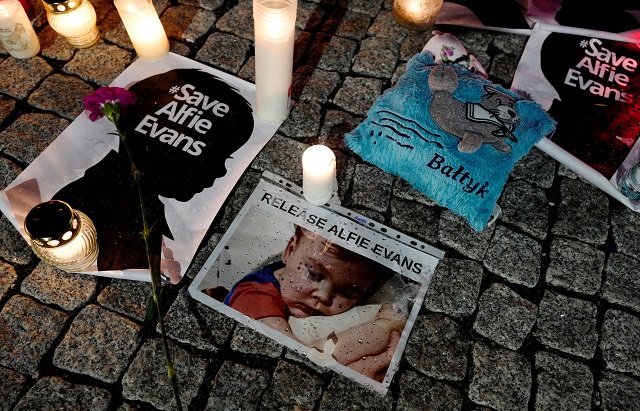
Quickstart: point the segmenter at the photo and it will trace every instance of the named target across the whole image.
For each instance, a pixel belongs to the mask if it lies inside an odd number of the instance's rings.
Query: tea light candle
[[[47,19],[52,29],[64,37],[68,43],[77,48],[87,48],[92,46],[97,43],[100,38],[100,34],[96,24],[97,19],[95,11],[91,3],[87,0],[42,0],[47,13]]]
[[[323,145],[314,145],[305,150],[302,157],[303,177],[303,193],[306,200],[315,205],[321,205],[327,203],[332,196],[337,187],[336,172],[336,159],[334,154],[331,149]]]
[[[259,117],[266,121],[273,122],[282,122],[288,115],[293,66],[293,57],[297,4],[296,0],[253,0],[254,33],[255,39],[255,73],[256,95],[256,111]]]
[[[432,27],[435,23],[443,4],[443,0],[394,0],[392,11],[393,15],[397,22],[410,29],[418,31],[423,31]]]
[[[94,225],[88,216],[81,212],[73,209],[67,203],[57,200],[52,200],[37,205],[29,211],[25,219],[24,228],[30,238],[33,251],[44,262],[69,272],[76,272],[81,271],[95,264],[98,254],[97,233]]]
[[[124,25],[139,58],[145,60],[157,60],[163,57],[169,52],[170,46],[166,34],[151,0],[115,0],[114,3],[122,20]]]

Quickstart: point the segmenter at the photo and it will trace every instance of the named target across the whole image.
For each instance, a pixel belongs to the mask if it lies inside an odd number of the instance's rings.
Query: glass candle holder
[[[57,200],[52,200],[37,205],[29,211],[25,219],[25,230],[31,240],[31,245],[34,252],[43,262],[57,267],[68,272],[78,272],[95,264],[98,254],[97,233],[94,225],[88,216],[81,212],[73,209],[67,203]]]
[[[315,205],[322,205],[329,201],[337,187],[336,172],[336,159],[332,150],[323,145],[313,145],[305,150],[302,156],[303,180],[303,195],[308,202]]]
[[[394,0],[392,13],[396,21],[402,25],[412,30],[419,31],[424,31],[431,28],[435,23],[443,4],[443,0]]]
[[[92,46],[98,42],[100,34],[96,25],[96,14],[94,8],[88,0],[42,0],[47,12],[47,19],[52,29],[64,37],[68,43],[77,48],[87,48]]]
[[[163,57],[169,52],[170,46],[167,36],[151,0],[115,0],[114,3],[139,58],[146,60],[157,60]]]
[[[0,0],[0,42],[4,47],[14,58],[23,59],[35,56],[40,51],[40,44],[37,36],[21,3],[17,0]]]
[[[297,0],[253,0],[254,33],[255,39],[255,73],[256,95],[256,112],[261,119],[271,122],[281,122],[288,116],[290,107],[289,103],[292,80],[295,27]]]

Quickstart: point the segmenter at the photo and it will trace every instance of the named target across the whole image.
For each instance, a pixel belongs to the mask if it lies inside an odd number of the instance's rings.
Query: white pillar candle
[[[163,57],[169,52],[170,46],[167,36],[151,0],[115,0],[114,3],[122,20],[124,25],[139,58],[145,60],[157,60]]]
[[[288,116],[291,85],[292,81],[295,22],[297,10],[297,0],[253,0],[254,33],[255,39],[255,72],[256,94],[256,112],[261,119],[271,122],[281,122]]]
[[[21,59],[33,57],[40,51],[40,44],[37,36],[30,22],[26,13],[21,4],[18,0],[0,0],[0,42],[4,47],[13,57]]]
[[[65,38],[69,44],[77,48],[87,48],[92,46],[98,42],[100,38],[100,34],[96,24],[97,19],[95,10],[89,0],[42,0],[47,12],[47,17],[50,27]]]
[[[314,145],[305,150],[302,157],[303,177],[303,193],[306,200],[315,205],[321,205],[327,203],[332,196],[337,187],[336,174],[336,159],[334,154],[331,149],[323,145]]]
[[[443,0],[394,0],[392,11],[395,19],[401,24],[411,29],[421,31],[431,28],[435,23],[438,15],[442,7]]]

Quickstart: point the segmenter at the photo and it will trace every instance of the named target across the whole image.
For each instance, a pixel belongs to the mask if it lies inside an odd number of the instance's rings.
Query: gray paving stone
[[[321,26],[325,13],[325,8],[309,2],[298,2],[297,7],[297,13],[295,27],[300,30],[311,31],[317,31]]]
[[[259,400],[267,386],[271,374],[267,371],[228,361],[224,361],[212,382],[212,387],[207,401],[206,410],[215,411],[241,411],[258,409]]]
[[[0,302],[3,302],[8,292],[15,287],[16,283],[18,279],[18,274],[13,266],[5,262],[0,261]]]
[[[494,57],[491,65],[488,70],[489,78],[504,87],[509,88],[512,82],[514,73],[519,60],[520,59],[507,54],[499,54]]]
[[[367,78],[353,77],[347,77],[342,86],[338,91],[333,101],[337,105],[345,110],[354,114],[364,116],[380,94],[382,89],[382,84],[380,80]]]
[[[493,42],[493,46],[502,51],[509,54],[519,56],[522,52],[529,37],[525,35],[514,34],[508,33],[497,33],[494,38]]]
[[[540,240],[545,240],[548,230],[549,210],[550,206],[545,193],[541,188],[532,185],[522,180],[516,180],[507,183],[500,198],[499,203],[502,209],[502,213],[500,217],[501,221],[512,224],[523,232]]]
[[[302,185],[302,169],[301,158],[303,153],[309,146],[309,145],[275,134],[261,151],[253,162],[252,167],[261,171],[269,170],[297,184]],[[337,167],[338,172],[341,169]]]
[[[479,300],[479,307],[473,329],[480,334],[509,349],[516,350],[520,348],[535,324],[537,312],[537,305],[523,298],[509,287],[495,282],[483,293]]]
[[[101,24],[100,27],[102,38],[118,46],[134,52],[133,45],[124,26],[117,10],[112,10]]]
[[[528,154],[515,165],[511,175],[516,179],[521,179],[538,186],[547,189],[552,186],[555,175],[555,160],[545,153],[536,147],[534,147]]]
[[[402,61],[408,61],[414,56],[421,51],[427,42],[433,35],[431,31],[427,30],[428,31],[421,32],[409,31],[409,32],[403,41],[399,53],[399,59]]]
[[[406,37],[409,30],[398,24],[395,20],[391,12],[391,11],[382,10],[377,15],[368,30],[367,34],[371,36],[387,38],[392,40],[399,45],[404,39]],[[393,49],[397,49],[397,47]]]
[[[283,134],[290,137],[302,140],[308,140],[312,138],[317,137],[321,121],[322,109],[321,104],[315,101],[301,100],[293,106],[288,117],[283,123],[279,130]]]
[[[362,163],[356,165],[351,198],[353,204],[357,206],[363,206],[381,212],[385,212],[388,208],[391,195],[391,189],[393,181],[393,176],[372,165]]]
[[[74,56],[76,49],[72,46],[61,36],[56,33],[48,24],[38,35],[41,45],[41,50],[40,55],[43,57],[59,61],[69,61]]]
[[[217,351],[217,347],[222,346],[227,340],[234,326],[234,321],[230,318],[207,306],[193,299],[188,293],[186,288],[183,288],[165,316],[165,328],[170,338],[183,343],[191,345],[196,348],[209,351]]]
[[[319,375],[333,373],[333,371],[326,367],[317,364],[313,362],[309,359],[305,353],[300,353],[288,348],[285,350],[284,359],[295,363],[301,365],[305,369],[310,370]]]
[[[371,16],[361,13],[348,10],[344,11],[343,9],[334,9],[333,15],[337,21],[337,28],[335,32],[336,35],[343,37],[351,38],[355,40],[360,40],[366,36],[371,20]]]
[[[461,392],[455,388],[443,383],[432,380],[417,373],[412,371],[407,371],[402,374],[399,380],[399,397],[396,411],[453,411],[461,409],[463,402],[463,396]]]
[[[161,21],[166,33],[169,38],[184,41],[188,43],[194,43],[204,36],[216,22],[216,15],[211,11],[195,7],[179,5],[170,7],[162,14]]]
[[[355,11],[367,14],[374,18],[377,15],[381,7],[383,0],[339,0],[338,4],[342,7],[346,8],[349,10]]]
[[[227,33],[213,32],[207,39],[196,55],[196,59],[234,74],[238,73],[246,59],[252,45],[250,41]]]
[[[432,278],[426,294],[424,304],[427,309],[437,312],[441,312],[454,317],[458,317],[469,316],[475,311],[480,290],[483,272],[482,265],[474,261],[445,258],[440,261]]]
[[[538,282],[540,276],[542,247],[537,241],[527,236],[518,233],[502,226],[498,226],[485,257],[484,264],[487,269],[511,282],[528,287],[535,287]]]
[[[561,203],[559,204],[557,221],[551,230],[554,234],[572,237],[591,244],[600,245],[606,241],[609,227],[607,222],[608,218],[609,199],[602,191],[585,182],[563,178],[560,185],[561,195]]]
[[[436,206],[437,204],[435,201],[418,191],[402,178],[396,177],[394,182],[393,189],[393,195],[401,199],[418,202],[427,206]]]
[[[0,158],[0,189],[4,190],[21,172],[22,170],[20,167],[10,160],[4,158]],[[1,100],[0,103],[1,106]]]
[[[437,235],[438,219],[438,214],[436,209],[419,204],[409,202],[393,198],[391,201],[391,221],[392,225],[402,231],[414,236],[431,244],[435,243]]]
[[[357,74],[385,79],[389,79],[393,74],[396,67],[398,51],[397,50],[397,42],[392,39],[381,37],[371,37],[362,41],[358,53],[355,55],[352,70]]]
[[[475,52],[482,51],[486,51],[496,36],[496,33],[488,30],[476,30],[460,27],[455,32],[456,37],[458,38],[468,51]]]
[[[140,321],[144,320],[146,313],[149,299],[151,295],[151,288],[150,283],[135,281],[115,279],[111,281],[110,285],[101,291],[97,298],[97,302],[104,307],[108,309]]]
[[[7,302],[0,313],[0,365],[10,368],[22,373],[36,376],[41,358],[50,348],[54,341],[60,334],[68,317],[65,313],[49,308],[21,295],[15,295]]]
[[[640,260],[640,213],[631,210],[616,202],[612,208],[611,221],[613,237],[618,251]]]
[[[640,381],[634,379],[625,375],[611,372],[605,372],[600,378],[598,382],[598,386],[602,403],[601,409],[608,411],[638,411],[640,403]]]
[[[602,277],[602,271],[604,267],[605,253],[589,245],[571,239],[567,239],[560,237],[555,237],[551,243],[550,262],[546,272],[546,282],[553,285],[567,290],[590,295],[594,295],[600,288]]]
[[[257,185],[260,179],[260,173],[250,172],[244,175],[240,180],[234,193],[227,201],[227,205],[225,206],[223,218],[219,225],[220,226],[220,230],[224,232],[229,226],[253,191]],[[300,178],[302,173],[300,171]]]
[[[230,345],[232,350],[245,354],[264,356],[271,358],[277,358],[281,356],[283,351],[283,346],[279,344],[272,339],[248,327],[241,324],[237,324],[232,337]]]
[[[26,388],[27,378],[21,374],[9,369],[0,366],[0,400],[1,408],[5,410],[10,410],[17,402],[24,388]]]
[[[309,61],[317,61],[317,68],[329,71],[335,71],[341,73],[349,73],[351,66],[351,62],[357,47],[357,43],[353,40],[340,37],[318,34],[310,52]]]
[[[337,110],[329,110],[325,115],[323,124],[319,136],[318,143],[323,144],[335,149],[344,150],[344,134],[353,130],[358,124],[358,119],[343,111]]]
[[[171,386],[167,376],[167,372],[164,358],[162,354],[162,346],[160,338],[147,340],[131,363],[127,371],[122,378],[122,394],[125,399],[146,402],[158,409],[165,410],[175,410],[175,400]],[[209,360],[194,356],[178,346],[170,342],[173,356],[173,361],[179,385],[181,401],[184,409],[188,409],[192,401],[196,396],[204,379]]]
[[[262,409],[296,409],[311,410],[319,399],[322,393],[323,380],[318,376],[294,364],[284,361],[280,361],[277,366],[274,372],[268,388],[264,393],[261,403]]]
[[[602,336],[600,342],[600,347],[606,368],[614,371],[631,373],[637,377],[640,377],[640,318],[636,316],[621,311],[610,309],[605,313],[602,328]]]
[[[29,104],[37,108],[54,112],[70,120],[72,120],[84,111],[83,100],[85,97],[93,92],[93,87],[76,77],[53,74],[45,79],[41,85],[32,93],[28,100]]]
[[[591,400],[594,387],[594,381],[592,373],[588,366],[565,359],[557,355],[542,351],[538,351],[535,356],[535,363],[537,388],[535,402],[535,411],[576,410],[586,410],[591,409]]]
[[[418,371],[426,375],[440,380],[461,381],[465,378],[467,367],[467,352],[471,342],[463,333],[461,325],[448,317],[438,314],[418,315],[405,349],[404,356],[407,362]]]
[[[566,296],[546,290],[539,305],[537,329],[534,333],[542,343],[551,348],[555,349],[587,359],[593,358],[598,340],[596,328],[596,306],[590,302]]]
[[[101,86],[106,86],[112,82],[132,61],[134,54],[117,46],[109,45],[101,41],[97,45],[90,48],[77,50],[73,58],[62,68],[65,73],[79,76],[81,79],[95,83]]]
[[[72,311],[87,303],[95,291],[97,282],[95,276],[80,274],[73,274],[65,272],[55,267],[40,263],[22,283],[20,288],[21,292],[31,296],[46,304],[54,304],[66,311]]]
[[[16,100],[6,96],[0,95],[0,124],[5,121],[5,120],[14,110],[16,106]]]
[[[477,232],[471,229],[466,220],[448,210],[444,210],[441,214],[438,227],[438,238],[440,242],[454,249],[461,254],[467,257],[477,260],[481,260],[484,256],[489,246],[491,238],[495,229],[495,224],[490,225],[481,232]]]
[[[121,377],[127,366],[131,356],[137,347],[136,335],[141,328],[137,324],[109,311],[94,305],[89,305],[76,316],[69,330],[55,351],[53,361],[54,365],[76,373],[90,376],[109,383],[114,383]]]
[[[49,114],[33,113],[28,113],[21,116],[10,125],[4,131],[0,132],[0,150],[22,162],[29,163],[33,161],[66,127],[70,122],[66,120]],[[24,144],[26,140],[29,144]]]
[[[182,4],[198,7],[202,8],[206,10],[210,10],[212,11],[217,9],[224,4],[224,0],[179,0],[179,3]]]
[[[255,83],[255,56],[250,56],[247,60],[238,74],[238,77],[252,83]]]
[[[390,395],[383,396],[364,387],[336,373],[325,390],[320,402],[319,411],[369,410],[391,411],[393,405],[393,401]]]
[[[105,389],[82,384],[76,384],[68,382],[59,377],[52,376],[40,379],[36,383],[22,398],[13,410],[19,411],[42,410],[89,410],[96,411],[107,410],[111,399],[111,394]]]
[[[22,265],[26,265],[36,258],[28,244],[4,215],[0,215],[0,257],[13,264]]]
[[[253,42],[253,37],[254,35],[252,1],[238,1],[238,3],[226,13],[218,19],[215,25],[219,30],[233,34],[239,37],[244,38]]]
[[[42,80],[54,70],[43,58],[37,56],[29,59],[22,60],[11,57],[4,60],[0,65],[0,70],[3,74],[0,78],[0,91],[13,97],[20,99],[25,99],[41,80]]]
[[[532,383],[531,366],[525,357],[515,352],[500,348],[492,348],[477,342],[473,348],[473,369],[468,394],[470,399],[477,404],[485,405],[500,411],[518,410],[527,409]]]
[[[611,253],[608,260],[605,271],[605,279],[602,288],[601,295],[604,300],[631,308],[640,313],[640,277],[639,273],[640,261],[634,258],[618,253]]]
[[[297,83],[294,78],[294,95],[296,95],[296,87],[301,88],[300,99],[305,100],[314,100],[324,104],[336,89],[340,81],[340,76],[334,72],[317,69],[315,70],[309,66],[305,66],[304,69],[311,73],[310,76],[304,76],[303,84]],[[318,118],[317,124],[321,123]]]

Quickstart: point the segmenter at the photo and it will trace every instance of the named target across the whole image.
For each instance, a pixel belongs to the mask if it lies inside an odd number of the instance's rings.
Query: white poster
[[[394,376],[415,319],[421,307],[428,284],[443,252],[337,205],[319,207],[311,205],[301,196],[299,187],[266,172],[265,177],[258,185],[189,288],[193,298],[246,325],[305,356],[316,364],[327,367],[381,393],[385,393]]]
[[[142,173],[141,182],[151,233],[152,248],[162,256],[161,268],[165,281],[176,283],[182,278],[207,230],[230,192],[250,163],[279,127],[280,123],[266,123],[255,115],[255,85],[173,53],[159,61],[147,62],[138,59],[112,82],[111,86],[127,88],[135,94],[138,102],[123,113],[120,122],[138,167]],[[95,224],[98,234],[99,253],[96,265],[87,269],[87,273],[111,277],[150,281],[146,255],[140,232],[142,228],[139,197],[133,182],[128,158],[113,125],[105,117],[93,123],[85,110],[0,194],[0,209],[26,239],[23,225],[26,214],[38,203],[52,199],[60,199],[88,215]]]

